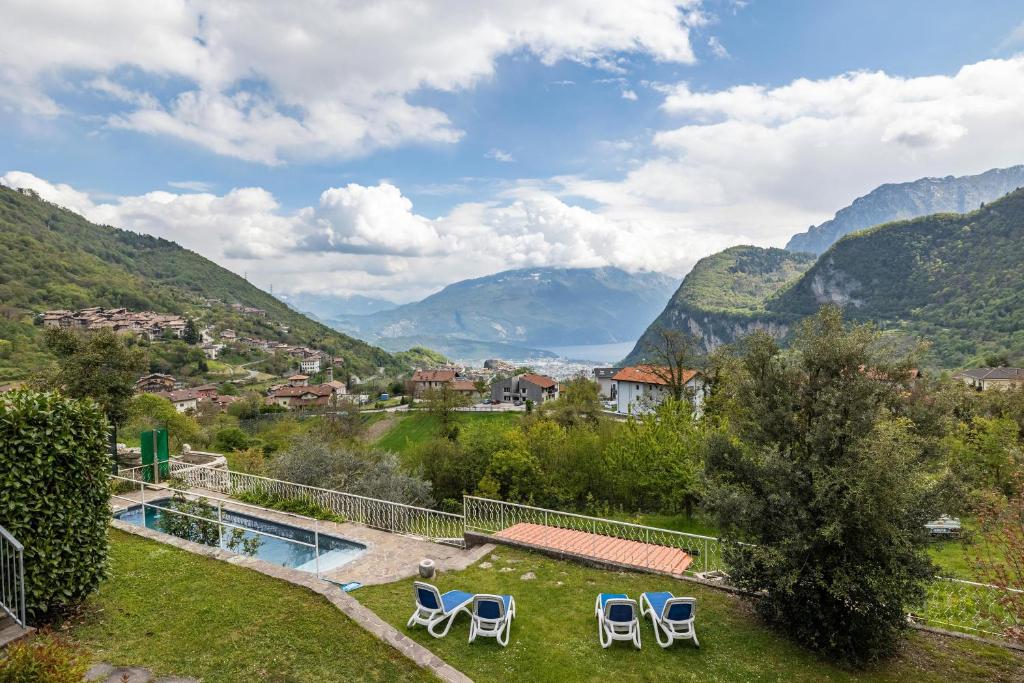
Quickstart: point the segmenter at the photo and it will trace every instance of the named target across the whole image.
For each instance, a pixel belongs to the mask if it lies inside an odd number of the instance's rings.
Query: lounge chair
[[[468,642],[472,643],[477,636],[494,637],[502,647],[507,646],[509,638],[512,621],[516,613],[515,599],[510,595],[502,595],[478,594],[473,599],[469,638]]]
[[[639,649],[641,645],[637,602],[624,594],[609,594],[603,593],[598,595],[595,605],[595,612],[598,622],[599,639],[603,648],[609,647],[613,640],[632,641],[635,647]]]
[[[699,647],[694,624],[696,604],[696,599],[691,597],[675,597],[671,592],[646,592],[641,595],[640,603],[643,615],[650,615],[658,644],[665,649],[676,640],[692,639],[695,645]]]
[[[448,591],[442,595],[435,586],[421,582],[414,582],[414,593],[416,605],[416,609],[407,623],[407,628],[417,624],[426,626],[429,633],[438,639],[446,636],[457,614],[461,612],[471,614],[468,607],[474,596],[470,593],[456,590]],[[436,632],[437,626],[444,622],[444,630]]]

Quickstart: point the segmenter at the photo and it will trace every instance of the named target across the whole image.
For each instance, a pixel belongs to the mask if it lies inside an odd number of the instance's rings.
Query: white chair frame
[[[603,648],[608,648],[614,640],[625,641],[632,641],[637,650],[641,648],[641,641],[639,625],[639,610],[636,601],[628,598],[613,598],[606,600],[602,610],[601,597],[599,593],[595,605],[595,612],[598,622],[599,639]],[[612,621],[608,617],[611,607],[617,605],[628,605],[632,607],[634,617],[631,622],[624,622]]]
[[[416,625],[426,626],[429,633],[436,638],[442,638],[447,635],[456,616],[461,612],[472,615],[468,607],[472,601],[472,596],[448,611],[444,611],[442,595],[436,586],[422,582],[414,582],[414,594],[417,607],[407,623],[407,628]],[[420,601],[419,592],[420,588],[430,591],[434,594],[438,608],[431,608],[423,605]],[[435,628],[444,622],[444,628],[439,633]]]
[[[471,612],[470,632],[468,642],[472,643],[478,636],[494,637],[502,647],[507,646],[509,640],[512,621],[516,614],[516,605],[514,597],[510,596],[508,611],[506,612],[503,596],[487,594],[479,594],[474,597]],[[494,602],[498,605],[499,615],[496,619],[486,619],[478,615],[478,603],[485,602]]]
[[[667,600],[663,607],[662,614],[657,614],[647,597],[646,593],[643,593],[640,601],[642,612],[645,616],[649,615],[653,625],[657,642],[663,648],[668,648],[677,640],[692,640],[698,648],[699,644],[695,629],[696,599],[691,597],[673,597]],[[691,606],[689,619],[681,620],[671,620],[667,618],[671,608],[674,604],[687,604]]]

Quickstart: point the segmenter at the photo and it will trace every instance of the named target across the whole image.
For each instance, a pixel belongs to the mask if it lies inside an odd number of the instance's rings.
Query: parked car
[[[522,405],[522,401],[518,399],[517,398],[514,402],[513,400],[513,405],[518,407]]]

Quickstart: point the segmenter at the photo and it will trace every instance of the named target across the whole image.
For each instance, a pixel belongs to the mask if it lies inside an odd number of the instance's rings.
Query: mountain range
[[[842,236],[819,256],[754,247],[735,247],[704,259],[688,274],[670,302],[646,332],[626,360],[633,363],[645,357],[659,327],[682,330],[698,338],[704,351],[741,338],[755,329],[763,329],[784,341],[797,322],[827,302],[840,305],[851,320],[876,322],[888,335],[908,339],[927,339],[932,345],[925,360],[935,366],[954,367],[978,361],[985,353],[998,352],[1018,357],[1024,355],[1024,251],[1024,190],[1017,190],[966,213],[942,213],[889,222]],[[972,204],[980,187],[992,188],[992,178],[1013,178],[1022,166],[969,177],[920,181],[881,188],[865,197],[885,198],[872,210],[885,217],[882,204],[898,215],[914,204],[928,208],[946,200],[920,198],[926,187],[945,197],[951,187],[959,187]],[[916,199],[894,200],[895,188],[902,188]],[[979,186],[969,190],[971,178],[979,181]],[[867,206],[860,206],[860,215],[868,215]]]
[[[630,273],[614,267],[588,268],[543,267],[512,270],[454,283],[420,301],[364,316],[333,316],[326,319],[337,329],[388,348],[424,345],[460,358],[536,353],[538,349],[561,346],[626,342],[636,339],[648,323],[665,305],[678,282],[667,275],[651,272]]]
[[[927,177],[910,182],[882,185],[837,212],[833,218],[817,226],[811,226],[807,231],[793,236],[786,245],[786,250],[808,252],[820,255],[843,236],[869,227],[896,220],[909,219],[936,213],[967,213],[1024,185],[1024,164],[1002,169],[992,169],[981,174],[957,177],[949,176],[941,178]]]
[[[76,309],[93,306],[116,307],[195,316],[203,325],[228,326],[242,334],[299,345],[314,346],[345,359],[347,369],[363,375],[376,372],[378,366],[397,371],[404,364],[386,351],[338,332],[299,313],[237,275],[171,241],[92,223],[75,213],[41,199],[29,190],[19,191],[0,185],[0,339],[8,343],[0,343],[0,379],[20,379],[50,359],[40,344],[40,327],[33,324],[35,314],[46,309]],[[235,303],[264,310],[266,317],[240,315],[229,307]]]

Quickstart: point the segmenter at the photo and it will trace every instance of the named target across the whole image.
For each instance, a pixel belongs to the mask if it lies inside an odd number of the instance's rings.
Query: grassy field
[[[157,675],[193,676],[208,681],[248,683],[254,682],[417,681],[436,680],[387,645],[372,637],[320,596],[303,589],[227,563],[198,556],[158,543],[111,530],[111,575],[95,596],[87,602],[83,615],[70,627],[70,635],[85,646],[96,661],[151,667]]]
[[[997,647],[914,632],[895,660],[866,671],[850,672],[812,655],[763,627],[738,598],[726,593],[660,577],[597,570],[499,546],[491,568],[482,568],[479,564],[461,572],[440,575],[438,588],[515,595],[518,611],[508,648],[501,648],[491,639],[481,639],[471,645],[467,643],[468,619],[460,615],[447,638],[439,641],[426,634],[424,628],[404,629],[412,607],[410,581],[358,589],[353,595],[388,621],[409,634],[476,681],[551,681],[615,681],[621,683],[652,681],[1019,681],[1024,665],[1024,657]],[[697,631],[701,648],[683,642],[665,651],[657,646],[649,620],[642,627],[643,650],[621,642],[603,651],[598,642],[593,607],[597,592],[624,592],[637,600],[644,590],[668,590],[698,598]],[[537,577],[526,582],[519,577],[532,571]]]
[[[399,453],[403,453],[411,447],[436,436],[438,432],[438,421],[435,416],[423,413],[412,413],[401,417],[391,429],[377,440],[376,445],[384,449]],[[459,412],[458,417],[459,423],[484,422],[493,425],[497,430],[518,424],[521,414],[513,412]]]

